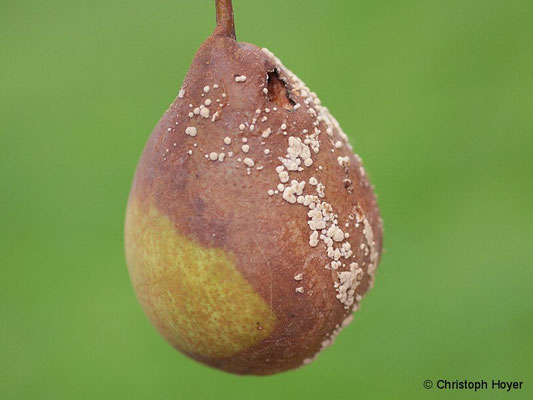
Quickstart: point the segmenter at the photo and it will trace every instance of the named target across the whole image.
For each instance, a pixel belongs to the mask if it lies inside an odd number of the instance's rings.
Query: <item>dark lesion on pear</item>
[[[353,192],[353,184],[351,180],[347,178],[346,177],[343,181],[344,187],[350,194]]]
[[[277,68],[273,70],[268,72],[267,76],[267,80],[268,100],[287,110],[292,110],[296,103],[292,100],[290,91],[287,84],[286,80],[281,77]]]

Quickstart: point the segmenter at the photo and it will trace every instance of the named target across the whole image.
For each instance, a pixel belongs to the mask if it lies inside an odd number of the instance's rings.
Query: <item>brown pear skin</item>
[[[268,50],[236,41],[230,0],[216,1],[217,27],[197,52],[178,96],[157,124],[146,145],[136,171],[128,203],[125,230],[126,258],[135,292],[150,321],[170,344],[196,361],[236,374],[268,375],[302,366],[313,360],[351,320],[364,295],[372,286],[382,247],[382,224],[375,196],[359,157],[355,155],[342,129],[315,95]]]

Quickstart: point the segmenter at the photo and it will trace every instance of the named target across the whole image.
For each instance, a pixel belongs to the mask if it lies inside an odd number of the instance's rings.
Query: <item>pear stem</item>
[[[232,4],[232,0],[215,0],[216,10],[216,14],[217,26],[215,30],[214,34],[220,36],[228,37],[236,40],[233,11]]]

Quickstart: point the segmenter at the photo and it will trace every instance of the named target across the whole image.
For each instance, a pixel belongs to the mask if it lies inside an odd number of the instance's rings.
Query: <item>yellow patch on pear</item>
[[[185,352],[212,358],[230,357],[260,342],[269,336],[276,322],[276,317],[270,307],[237,270],[233,258],[222,249],[205,247],[185,236],[179,234],[171,221],[154,207],[142,207],[136,199],[131,199],[127,210],[125,236],[127,262],[135,291],[144,310],[159,332],[175,347]]]

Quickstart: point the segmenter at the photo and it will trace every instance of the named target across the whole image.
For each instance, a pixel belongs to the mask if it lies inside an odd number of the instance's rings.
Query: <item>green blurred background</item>
[[[474,393],[425,390],[423,379],[501,379],[525,381],[525,387],[512,398],[533,398],[532,182],[533,174],[533,2],[529,0],[250,1],[234,0],[238,39],[270,48],[317,93],[349,133],[355,150],[362,156],[377,191],[385,224],[385,250],[374,290],[367,296],[352,325],[339,336],[337,343],[306,368],[268,378],[231,376],[192,362],[167,345],[146,320],[132,292],[123,254],[123,223],[125,206],[134,169],[149,133],[177,93],[197,48],[215,27],[213,1],[141,0],[0,0],[0,399],[126,399],[444,398],[468,398]],[[500,398],[507,393],[485,390],[482,398]]]

